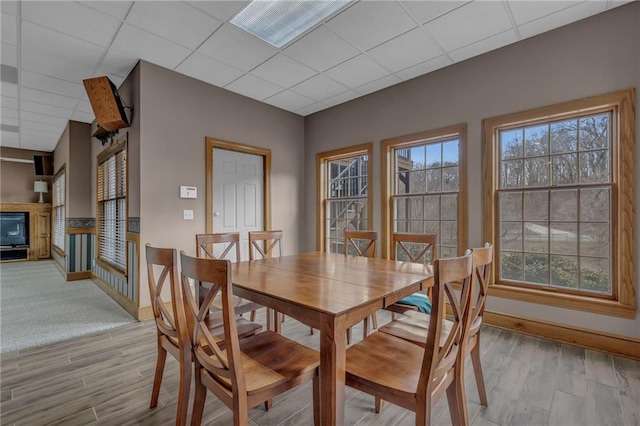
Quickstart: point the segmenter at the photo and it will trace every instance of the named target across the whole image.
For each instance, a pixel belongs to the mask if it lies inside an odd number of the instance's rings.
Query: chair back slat
[[[232,250],[234,249],[235,259],[228,259],[237,262],[241,262],[240,247],[240,237],[239,233],[212,233],[210,234],[196,234],[196,256],[200,258],[219,259],[227,259]],[[216,256],[214,252],[215,246],[220,244],[226,244],[221,254]]]
[[[376,257],[376,252],[377,232],[373,231],[354,231],[344,230],[344,236],[345,240],[344,245],[344,254],[349,255],[349,249],[352,248],[355,252],[355,256],[372,257]]]
[[[392,236],[393,247],[391,251],[391,260],[402,260],[397,258],[399,252],[404,253],[408,261],[412,263],[431,264],[437,257],[436,246],[437,238],[437,234],[418,234],[394,233]],[[430,258],[426,255],[430,253]],[[417,254],[415,247],[417,247]]]
[[[266,258],[274,255],[276,246],[278,249],[278,256],[282,256],[282,250],[283,252],[282,244],[283,232],[279,229],[274,231],[252,231],[248,233],[249,243],[249,260],[255,260],[254,249],[260,254],[261,258]]]
[[[429,323],[423,363],[417,392],[426,394],[432,391],[432,386],[445,379],[447,371],[454,365],[460,349],[465,327],[469,319],[469,312],[472,290],[472,283],[473,265],[471,252],[467,251],[466,256],[436,260],[434,264],[434,281],[432,307]],[[445,299],[452,307],[451,329],[445,342],[441,342],[444,312],[446,308]],[[457,294],[452,287],[452,282],[458,282],[462,284],[462,290]]]
[[[194,318],[194,327],[191,339],[196,359],[216,380],[230,389],[235,386],[241,392],[246,392],[246,385],[242,368],[235,368],[241,363],[235,311],[233,305],[233,299],[231,275],[231,262],[227,260],[194,258],[181,251],[182,279],[182,291],[189,307],[188,314]],[[211,335],[206,320],[214,300],[219,293],[221,294],[224,337],[222,341],[216,339]],[[190,285],[190,281],[206,283],[210,284],[210,289],[200,304],[196,301]]]

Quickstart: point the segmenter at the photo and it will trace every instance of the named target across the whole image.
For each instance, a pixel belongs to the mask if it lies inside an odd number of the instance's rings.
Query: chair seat
[[[407,398],[416,393],[424,356],[424,349],[405,340],[389,334],[378,332],[370,335],[362,341],[348,348],[346,354],[346,385],[357,388],[372,386],[378,389],[382,389],[382,394],[387,394],[401,395]]]
[[[397,337],[423,347],[425,346],[427,337],[429,324],[431,317],[430,315],[421,313],[417,311],[408,310],[403,314],[390,322],[379,328],[380,332]],[[443,346],[454,324],[454,323],[446,319],[443,323],[440,341],[440,346]]]
[[[319,353],[309,348],[272,331],[265,331],[239,341],[242,358],[242,365],[246,383],[247,395],[251,396],[265,391],[283,386],[288,382],[293,382],[304,376],[313,377],[319,365]],[[226,379],[219,377],[218,380],[227,382],[230,387],[230,382]]]
[[[215,340],[221,343],[224,339],[224,333],[222,313],[217,311],[212,311],[206,321],[207,326]],[[260,324],[253,322],[239,316],[236,321],[238,336],[240,339],[257,334],[262,330],[263,326]],[[178,346],[178,342],[176,338],[168,336],[165,336],[173,345]]]

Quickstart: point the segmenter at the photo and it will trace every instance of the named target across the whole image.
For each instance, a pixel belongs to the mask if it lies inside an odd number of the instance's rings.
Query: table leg
[[[344,409],[346,357],[346,329],[344,319],[335,319],[320,330],[320,397],[321,405],[320,413],[321,423],[323,426],[332,425],[344,425]]]

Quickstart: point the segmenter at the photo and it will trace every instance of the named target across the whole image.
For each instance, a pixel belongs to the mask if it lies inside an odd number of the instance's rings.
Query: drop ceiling
[[[1,146],[46,151],[53,151],[69,119],[89,123],[95,118],[82,84],[84,78],[107,75],[118,87],[137,62],[141,59],[297,114],[305,116],[518,41],[620,6],[628,1],[599,0],[581,1],[366,1],[357,1],[287,45],[277,49],[227,22],[247,3],[243,1],[4,1],[0,2],[1,18]]]

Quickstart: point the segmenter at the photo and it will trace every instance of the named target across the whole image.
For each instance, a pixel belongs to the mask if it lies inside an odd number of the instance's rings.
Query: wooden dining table
[[[368,258],[321,252],[314,252],[288,256],[241,262],[233,264],[232,277],[234,294],[261,304],[293,318],[320,331],[320,413],[322,425],[344,425],[345,370],[346,366],[346,329],[379,310],[416,291],[424,290],[433,285],[433,271],[432,266],[374,258]]]

